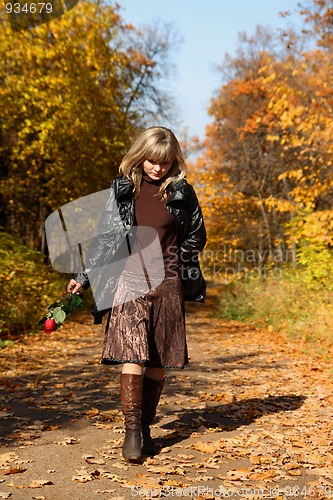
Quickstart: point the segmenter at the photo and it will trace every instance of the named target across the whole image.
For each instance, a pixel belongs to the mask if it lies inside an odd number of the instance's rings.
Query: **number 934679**
[[[29,13],[33,14],[37,12],[40,13],[44,11],[49,14],[51,13],[53,8],[52,3],[45,3],[41,2],[35,3],[28,3],[22,4],[17,2],[15,3],[5,3],[6,12],[9,14],[16,14]]]

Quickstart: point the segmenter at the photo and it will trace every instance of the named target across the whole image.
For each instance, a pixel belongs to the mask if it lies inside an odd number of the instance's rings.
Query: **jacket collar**
[[[125,177],[121,176],[117,177],[117,178],[115,194],[115,198],[118,199],[123,196],[127,195],[128,193],[132,191],[134,186],[132,181],[129,179]]]
[[[184,188],[188,182],[184,179],[180,179],[182,180],[172,183],[168,186],[169,198],[166,204],[171,203],[175,201],[182,201],[186,198],[186,194]],[[133,186],[134,188],[133,182],[129,179],[120,175],[117,179],[115,194],[116,200],[124,196],[133,191]]]

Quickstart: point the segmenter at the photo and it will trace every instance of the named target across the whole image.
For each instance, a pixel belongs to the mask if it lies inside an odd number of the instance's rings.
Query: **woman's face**
[[[146,174],[152,179],[154,180],[158,180],[165,176],[170,169],[173,163],[172,161],[160,163],[153,162],[148,160],[144,160],[146,161],[143,161],[143,169]]]

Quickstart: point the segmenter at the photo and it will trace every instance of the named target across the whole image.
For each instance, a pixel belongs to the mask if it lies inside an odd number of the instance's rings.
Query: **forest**
[[[221,84],[207,111],[212,120],[203,139],[185,138],[182,145],[188,157],[189,179],[195,187],[203,210],[208,231],[208,243],[200,259],[207,281],[225,283],[225,292],[221,299],[220,314],[226,318],[262,321],[274,328],[301,334],[313,339],[319,331],[326,339],[332,339],[333,213],[333,9],[329,0],[311,0],[297,6],[303,29],[274,32],[258,26],[254,35],[241,34],[236,56],[226,55],[218,67]],[[37,316],[62,288],[65,280],[48,265],[44,222],[50,213],[65,203],[107,187],[111,178],[117,174],[120,161],[133,139],[145,127],[164,120],[169,123],[178,116],[172,97],[165,89],[172,62],[171,51],[180,41],[172,25],[157,24],[142,32],[122,20],[118,5],[84,0],[73,9],[71,15],[12,36],[7,22],[0,23],[0,238],[1,268],[0,337],[5,341],[34,330]]]
[[[203,137],[190,137],[186,125],[180,129],[179,111],[171,83],[174,73],[173,54],[183,41],[175,25],[157,21],[141,30],[123,20],[120,4],[102,0],[80,0],[70,12],[38,26],[13,33],[0,2],[0,447],[0,498],[27,499],[112,499],[184,497],[201,500],[236,499],[333,499],[333,395],[332,384],[333,318],[333,0],[300,0],[295,11],[299,22],[277,31],[258,25],[254,33],[242,33],[233,55],[221,53],[217,68],[219,82],[207,110],[210,120]],[[48,216],[72,201],[108,188],[133,140],[148,126],[163,125],[173,129],[180,140],[188,168],[187,178],[197,193],[207,229],[207,243],[199,258],[207,286],[206,302],[183,301],[180,282],[165,295],[149,291],[125,308],[122,302],[116,322],[108,318],[103,342],[103,324],[93,324],[90,308],[93,297],[88,289],[81,296],[67,291],[69,275],[53,269],[44,225]],[[182,367],[150,361],[159,336],[175,352],[185,345],[189,363]],[[106,366],[101,355],[105,340],[119,344],[119,366]],[[130,426],[134,429],[140,461],[127,461],[124,449]],[[147,423],[151,424],[154,452],[143,448]],[[122,353],[135,344],[148,351],[135,359]],[[285,20],[296,14],[285,10],[279,14]],[[143,386],[154,374],[153,390]],[[128,328],[127,336],[118,337],[117,329]],[[187,314],[178,317],[175,304]]]

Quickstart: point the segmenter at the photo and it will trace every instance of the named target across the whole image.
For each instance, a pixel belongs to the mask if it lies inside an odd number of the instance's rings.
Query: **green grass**
[[[29,248],[18,239],[0,229],[0,259],[1,263],[0,270],[0,347],[10,346],[12,341],[23,335],[39,332],[38,322],[44,314],[48,305],[58,299],[66,295],[66,284],[69,276],[55,272],[50,266],[44,264],[44,255]]]
[[[310,286],[308,282],[304,277],[301,272],[293,270],[286,270],[279,279],[272,276],[262,279],[246,279],[233,282],[226,286],[218,308],[218,316],[227,319],[237,320],[265,327],[271,327],[274,331],[286,333],[290,338],[300,338],[310,343],[319,345],[326,344],[333,345],[333,291],[328,287],[323,286],[319,287]]]

